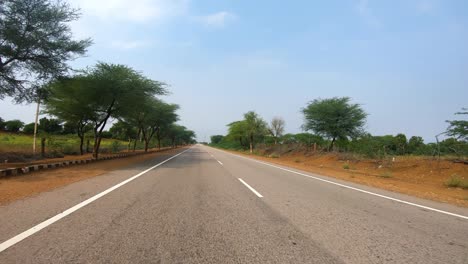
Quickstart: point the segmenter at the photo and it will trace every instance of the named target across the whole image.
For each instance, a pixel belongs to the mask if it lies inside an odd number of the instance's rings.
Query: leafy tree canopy
[[[455,120],[451,121],[445,121],[449,123],[449,126],[447,130],[447,134],[451,136],[455,137],[460,140],[467,141],[468,141],[468,120]],[[468,115],[468,109],[466,108],[462,108],[463,112],[457,112],[456,115]]]
[[[13,96],[16,101],[31,101],[37,96],[38,84],[55,77],[62,75],[68,71],[69,67],[65,62],[85,54],[87,47],[91,45],[91,39],[79,40],[73,40],[69,22],[79,19],[78,10],[72,8],[66,3],[60,0],[55,1],[47,0],[1,0],[0,5],[0,97]]]
[[[305,130],[311,130],[317,134],[328,138],[332,140],[332,145],[338,139],[346,139],[356,137],[362,134],[367,115],[359,104],[350,104],[350,97],[335,97],[328,99],[316,99],[309,103],[302,111],[304,115],[305,122],[303,126]]]

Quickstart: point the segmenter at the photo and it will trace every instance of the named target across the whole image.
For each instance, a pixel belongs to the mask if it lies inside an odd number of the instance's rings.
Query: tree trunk
[[[80,155],[81,155],[85,154],[82,152],[84,152],[83,150],[84,140],[84,136],[80,135],[79,134],[80,142]]]
[[[139,129],[137,135],[136,135],[133,148],[133,152],[135,152],[136,148],[136,144],[139,138],[141,133],[141,129]]]
[[[145,152],[148,152],[149,142],[148,140],[145,140]]]
[[[98,148],[97,150],[98,134],[97,129],[95,129],[94,132],[94,137],[93,152],[93,158],[97,159],[98,157],[97,158],[98,154],[97,156]]]
[[[336,140],[336,139],[334,136],[333,138],[329,148],[329,151],[333,151],[334,149],[334,144]]]
[[[96,159],[98,159],[100,146],[102,138],[103,137],[99,136],[97,142],[97,146],[95,146],[94,151],[95,149],[95,153],[94,154]]]
[[[158,145],[158,150],[161,150],[161,145],[160,132],[158,128],[157,134],[156,137],[157,135]]]
[[[86,144],[86,153],[87,153],[91,152],[89,150],[90,145],[90,141],[88,137]]]
[[[94,130],[95,137],[94,142],[95,140],[95,144],[93,147],[93,155],[95,159],[98,159],[100,145],[102,137],[102,132],[105,127],[107,122],[111,115],[112,110],[115,103],[115,99],[114,99],[108,108],[106,114],[105,118],[100,121],[97,123],[95,123]]]
[[[43,159],[45,156],[45,150],[46,138],[41,138],[41,155]]]
[[[40,106],[40,97],[37,102],[36,114],[35,119],[34,131],[33,142],[33,153],[35,156],[36,152],[36,142],[38,126],[38,121]]]

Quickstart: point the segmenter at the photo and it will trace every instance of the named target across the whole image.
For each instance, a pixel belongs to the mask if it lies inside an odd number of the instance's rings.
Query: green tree
[[[111,116],[118,117],[139,108],[138,102],[142,102],[156,95],[162,95],[167,93],[164,83],[152,80],[145,77],[127,66],[101,63],[99,63],[90,73],[94,85],[88,86],[88,92],[91,96],[88,102],[92,107],[95,114],[93,119],[95,140],[93,152],[95,157],[97,158],[101,141],[101,134],[108,120]]]
[[[408,144],[408,152],[412,154],[416,154],[418,150],[424,147],[424,141],[422,137],[417,136],[413,136],[409,139]]]
[[[331,139],[330,148],[333,149],[335,141],[338,139],[346,139],[356,137],[363,133],[363,128],[365,124],[367,115],[359,104],[351,104],[349,97],[336,97],[329,99],[316,99],[309,103],[302,111],[304,115],[305,121],[303,126],[305,130],[310,130],[321,136]]]
[[[86,91],[91,85],[91,80],[88,76],[82,75],[78,75],[71,78],[61,78],[48,84],[46,87],[48,95],[44,103],[45,108],[45,112],[58,118],[65,121],[67,131],[77,134],[80,139],[80,154],[83,155],[84,151],[83,145],[86,132],[90,131],[92,128],[90,124],[92,118],[95,114],[93,109],[88,105],[88,100],[89,96]]]
[[[150,142],[157,133],[158,145],[160,147],[160,130],[162,126],[168,125],[174,123],[178,118],[176,111],[178,109],[178,105],[168,104],[160,100],[153,97],[147,97],[144,101],[140,102],[139,107],[127,112],[122,115],[123,119],[128,123],[136,127],[141,135],[145,143],[145,152],[147,152],[149,147]]]
[[[214,135],[210,137],[211,143],[212,144],[219,144],[224,138],[224,136],[222,135]]]
[[[59,134],[61,133],[63,128],[61,124],[62,123],[60,120],[51,118],[51,119],[44,117],[39,120],[38,129],[39,130],[46,133],[51,134]]]
[[[447,134],[450,136],[456,137],[458,139],[464,141],[468,141],[468,120],[455,120],[451,121],[445,121],[450,124],[447,130]],[[468,115],[468,110],[467,108],[463,108],[461,109],[465,112],[460,112],[454,113],[457,115]]]
[[[406,154],[407,150],[407,145],[408,145],[406,136],[405,135],[400,133],[401,134],[397,134],[394,138],[394,148],[395,154],[399,155],[403,155]]]
[[[109,130],[113,135],[116,139],[132,141],[135,138],[137,133],[136,128],[132,125],[124,121],[120,120],[114,124],[113,125]]]
[[[5,127],[7,131],[12,132],[18,132],[23,128],[24,124],[22,121],[16,119],[14,120],[10,120],[6,122],[5,123]]]
[[[226,137],[226,139],[230,140],[231,141],[238,141],[240,146],[243,148],[247,147],[248,138],[247,131],[246,123],[243,119],[242,121],[236,121],[231,123],[227,125],[228,127],[228,133]]]
[[[266,134],[267,132],[267,123],[256,113],[252,111],[250,111],[246,113],[245,112],[244,117],[245,127],[249,142],[250,152],[251,153],[253,153],[253,149],[255,144],[255,138],[258,136],[262,136]]]
[[[70,122],[65,122],[63,125],[63,127],[62,134],[66,135],[75,134],[77,133],[76,124],[74,124]]]
[[[91,45],[91,39],[79,40],[73,40],[69,23],[79,18],[78,10],[70,8],[69,4],[59,0],[55,1],[47,0],[2,0],[0,4],[0,98],[7,96],[13,96],[18,101],[30,100],[35,99],[37,83],[66,73],[69,69],[66,62],[77,57],[85,54],[87,47]],[[32,84],[30,80],[34,80]]]
[[[4,118],[3,120],[0,116],[0,130],[4,130],[5,128],[5,124],[6,124],[4,120]]]
[[[189,130],[185,127],[177,124],[172,124],[167,128],[167,132],[166,134],[169,139],[170,139],[172,148],[173,147],[175,147],[179,145],[186,144],[192,144],[196,142],[195,139],[195,132]]]
[[[170,126],[176,122],[179,118],[176,112],[180,107],[176,104],[171,104],[165,103],[161,101],[157,106],[153,114],[154,115],[151,122],[153,126],[156,130],[156,138],[158,142],[158,149],[161,149],[161,139],[164,132]]]
[[[22,133],[28,134],[32,134],[34,133],[35,123],[33,122],[34,123],[29,123],[24,126],[22,131],[24,132]]]
[[[53,100],[56,107],[59,107],[56,112],[53,107],[49,109],[54,115],[66,113],[69,109],[71,113],[77,114],[73,118],[67,119],[66,117],[58,116],[61,119],[68,121],[74,120],[85,128],[87,123],[92,124],[94,137],[93,154],[94,158],[98,158],[102,137],[102,133],[107,123],[111,117],[118,118],[139,108],[141,103],[148,98],[157,95],[161,95],[166,93],[165,84],[148,79],[129,67],[122,65],[99,63],[96,66],[84,72],[79,76],[69,79],[52,86],[53,91],[47,100],[49,106]],[[66,100],[76,108],[72,109],[65,107]]]
[[[276,146],[279,137],[280,137],[283,135],[285,126],[285,120],[279,117],[274,117],[271,122],[269,128],[268,128],[271,135],[272,135],[274,139],[274,143]]]

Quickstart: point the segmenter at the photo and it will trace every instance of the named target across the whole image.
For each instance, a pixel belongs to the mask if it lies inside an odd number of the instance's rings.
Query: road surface
[[[182,151],[175,157],[167,156],[119,170],[0,207],[0,263],[426,263],[468,263],[468,209],[419,199],[281,167],[268,165],[205,146],[198,145]]]

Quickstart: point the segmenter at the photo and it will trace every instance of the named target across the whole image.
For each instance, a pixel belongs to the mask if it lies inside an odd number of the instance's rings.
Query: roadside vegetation
[[[96,159],[101,152],[134,151],[139,148],[147,152],[150,148],[191,144],[195,142],[195,133],[187,128],[176,123],[179,119],[177,112],[179,105],[166,103],[161,97],[170,93],[166,83],[148,78],[141,73],[125,65],[101,62],[81,70],[73,69],[68,65],[68,61],[85,55],[87,49],[92,43],[91,39],[74,40],[69,23],[79,18],[79,10],[73,9],[66,1],[36,0],[17,1],[13,0],[0,1],[0,35],[3,39],[0,43],[0,98],[13,97],[16,102],[29,103],[36,103],[38,111],[35,123],[25,124],[20,120],[0,120],[0,151],[4,160],[11,160],[11,157],[30,156],[34,159],[50,157],[60,157],[66,154],[85,154],[91,152]],[[38,119],[39,114],[48,115]]]
[[[248,150],[251,154],[261,150],[274,148],[281,149],[287,148],[292,149],[296,148],[313,153],[337,153],[346,154],[350,157],[356,157],[378,159],[384,159],[407,155],[451,158],[459,162],[467,161],[468,153],[468,121],[462,120],[448,121],[449,127],[443,134],[447,136],[443,141],[426,143],[421,136],[408,137],[403,134],[378,136],[372,135],[364,130],[367,115],[358,104],[351,104],[349,98],[317,99],[309,103],[302,110],[304,121],[303,128],[305,132],[296,134],[284,133],[285,121],[279,117],[275,117],[269,124],[256,113],[251,111],[244,115],[244,119],[227,124],[228,130],[227,135],[217,135],[211,136],[211,144],[221,148],[237,150]],[[466,115],[468,112],[460,112],[456,115]]]
[[[228,134],[211,136],[211,146],[248,153],[263,158],[274,158],[272,162],[326,174],[332,176],[342,173],[351,177],[351,179],[365,183],[384,181],[398,182],[412,185],[413,191],[428,184],[440,191],[445,188],[456,188],[467,191],[468,167],[468,121],[462,119],[449,121],[447,130],[437,136],[433,142],[426,143],[421,136],[408,137],[404,134],[376,136],[364,130],[367,114],[360,105],[352,103],[349,97],[338,97],[326,99],[317,99],[310,102],[301,110],[304,119],[303,128],[304,132],[295,134],[284,133],[286,121],[276,116],[269,124],[256,113],[252,111],[245,114],[243,119],[229,123],[227,126]],[[465,109],[455,115],[461,117],[468,115]],[[388,188],[384,183],[371,183],[378,187]],[[445,136],[444,140],[438,140],[441,135]],[[358,175],[368,175],[364,179]]]

